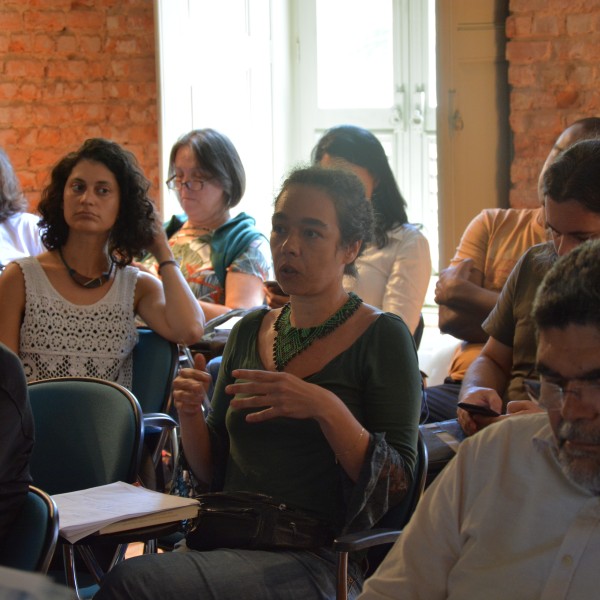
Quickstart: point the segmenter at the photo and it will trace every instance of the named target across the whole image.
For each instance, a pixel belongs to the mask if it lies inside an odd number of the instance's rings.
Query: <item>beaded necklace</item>
[[[306,328],[296,328],[291,325],[291,310],[290,303],[285,304],[275,322],[274,327],[277,334],[273,344],[273,356],[277,371],[282,371],[292,359],[306,349],[317,339],[323,338],[331,333],[355,313],[362,303],[362,299],[350,291],[348,301],[325,321],[317,326]]]
[[[115,264],[111,257],[110,261],[110,266],[108,271],[103,273],[98,277],[91,279],[82,275],[69,266],[62,253],[62,249],[59,247],[58,252],[60,257],[69,275],[73,280],[76,283],[82,287],[89,289],[100,287],[109,281]]]

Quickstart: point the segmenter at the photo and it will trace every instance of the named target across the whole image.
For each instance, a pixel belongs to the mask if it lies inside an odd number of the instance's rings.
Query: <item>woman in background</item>
[[[38,256],[20,259],[8,265],[0,280],[0,340],[18,355],[23,363],[28,381],[61,376],[91,376],[117,382],[130,389],[132,381],[132,351],[137,341],[136,314],[161,336],[173,341],[188,344],[196,343],[203,334],[204,315],[180,273],[152,204],[147,194],[150,184],[141,171],[134,156],[113,142],[95,137],[86,141],[78,150],[67,155],[53,168],[50,183],[43,192],[39,207],[43,241],[48,251]],[[129,265],[145,249],[149,250],[159,264],[162,281]]]
[[[264,303],[263,281],[267,279],[271,268],[271,257],[267,239],[254,226],[255,220],[243,212],[232,218],[230,212],[241,200],[245,190],[245,172],[237,150],[226,136],[212,129],[193,130],[180,138],[173,147],[170,154],[168,187],[176,192],[185,214],[184,218],[174,217],[166,228],[171,250],[180,264],[181,271],[209,320],[236,308],[251,308]],[[142,261],[144,265],[157,275],[157,262],[153,258]]]
[[[0,148],[0,273],[10,261],[26,256],[34,256],[45,251],[38,226],[39,217],[26,212],[27,206],[27,201],[22,192],[18,180],[8,157],[4,151]]]
[[[428,241],[418,228],[408,223],[406,204],[396,182],[383,147],[375,135],[365,129],[350,125],[341,125],[329,129],[318,142],[312,153],[313,162],[327,168],[339,168],[352,171],[363,183],[367,197],[371,202],[374,214],[374,240],[357,260],[358,277],[345,279],[344,284],[347,290],[353,291],[367,303],[388,312],[396,314],[404,320],[413,334],[417,328],[431,274],[431,261]],[[273,288],[265,287],[269,306],[279,306],[288,300],[284,297],[277,296]]]

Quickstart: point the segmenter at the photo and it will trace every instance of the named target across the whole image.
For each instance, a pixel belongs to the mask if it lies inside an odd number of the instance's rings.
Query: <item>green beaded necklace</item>
[[[304,328],[296,328],[292,326],[290,318],[291,308],[289,303],[284,305],[274,324],[274,328],[277,333],[273,346],[273,356],[277,371],[282,371],[293,358],[306,349],[317,339],[325,337],[341,325],[356,312],[362,303],[362,299],[350,291],[348,301],[324,322],[314,327]]]

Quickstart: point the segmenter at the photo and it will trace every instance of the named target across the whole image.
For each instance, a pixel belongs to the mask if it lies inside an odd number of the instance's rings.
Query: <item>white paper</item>
[[[233,327],[243,316],[232,316],[227,320],[219,325],[215,326],[214,331],[230,331]]]
[[[58,507],[60,530],[60,535],[72,543],[98,531],[106,525],[146,514],[151,514],[188,506],[199,505],[197,500],[164,494],[122,482],[117,482],[106,485],[52,496]]]

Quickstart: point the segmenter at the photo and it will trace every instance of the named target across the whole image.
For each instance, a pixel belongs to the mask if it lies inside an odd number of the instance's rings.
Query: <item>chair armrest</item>
[[[172,417],[164,413],[144,413],[143,416],[144,427],[152,426],[160,428],[173,429],[178,426],[177,421]]]
[[[337,552],[349,552],[367,549],[378,545],[394,543],[398,538],[402,530],[381,528],[379,529],[372,529],[344,535],[335,539],[333,543],[333,550]]]

